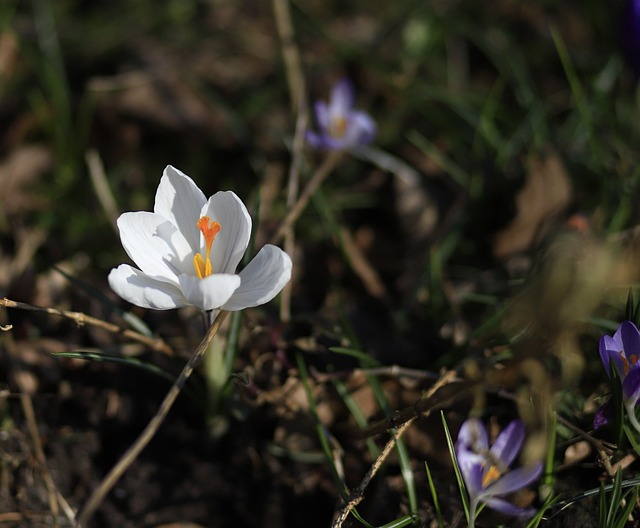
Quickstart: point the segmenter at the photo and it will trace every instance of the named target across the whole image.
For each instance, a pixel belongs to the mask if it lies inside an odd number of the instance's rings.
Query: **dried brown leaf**
[[[537,237],[541,236],[549,226],[551,221],[566,209],[571,199],[572,188],[568,174],[562,161],[556,153],[545,155],[536,155],[530,158],[527,167],[526,183],[516,198],[517,213],[511,224],[496,234],[493,240],[493,253],[496,258],[501,259],[518,252],[528,249]]]

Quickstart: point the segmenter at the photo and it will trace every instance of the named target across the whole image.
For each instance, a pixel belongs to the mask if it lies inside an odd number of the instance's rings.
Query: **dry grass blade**
[[[288,0],[273,0],[273,8],[278,32],[281,40],[282,52],[284,58],[288,83],[291,96],[291,106],[294,111],[298,111],[301,107],[306,92],[304,77],[302,71],[302,65],[299,51],[295,43],[295,35]]]
[[[61,502],[64,506],[63,508],[70,522],[73,520],[74,513],[67,503],[63,496],[59,493],[48,469],[41,439],[39,433],[32,401],[28,394],[20,393],[20,400],[21,404],[33,445],[36,457],[42,473],[43,480],[45,485],[54,528],[59,527],[59,503]]]
[[[353,270],[361,280],[366,290],[372,297],[382,299],[389,300],[388,292],[379,274],[364,254],[360,249],[347,229],[341,226],[338,233],[342,243],[342,247],[346,254]]]
[[[105,172],[104,166],[98,152],[94,149],[89,149],[86,153],[85,157],[91,179],[95,192],[102,207],[113,228],[117,231],[116,222],[119,215],[117,204],[109,185]]]
[[[0,300],[0,307],[8,308],[12,308],[39,312],[62,317],[74,320],[79,326],[90,325],[98,327],[115,334],[119,334],[125,337],[142,343],[153,350],[172,356],[175,354],[172,348],[163,340],[159,338],[150,338],[132,330],[128,329],[124,329],[115,324],[98,319],[80,312],[76,312],[36,306],[4,298]]]
[[[294,206],[289,212],[281,224],[278,230],[273,238],[273,242],[278,242],[284,237],[288,229],[295,223],[306,207],[312,196],[322,183],[337,166],[343,155],[343,151],[333,151],[327,156],[322,164],[314,174],[301,194]]]

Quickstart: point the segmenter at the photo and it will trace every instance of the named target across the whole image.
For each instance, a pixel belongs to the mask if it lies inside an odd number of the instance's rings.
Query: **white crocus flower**
[[[208,199],[188,176],[171,166],[166,167],[156,193],[154,212],[131,212],[122,214],[117,221],[124,250],[140,269],[124,264],[111,271],[108,278],[111,288],[120,296],[131,303],[141,307],[163,310],[191,305],[206,311],[217,309],[235,311],[263,304],[273,299],[290,279],[292,265],[290,257],[277,246],[265,245],[238,275],[236,269],[248,247],[252,222],[247,210],[241,200],[232,191],[218,192]]]

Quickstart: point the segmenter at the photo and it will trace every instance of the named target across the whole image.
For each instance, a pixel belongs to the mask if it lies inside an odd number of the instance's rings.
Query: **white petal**
[[[122,214],[117,221],[123,246],[128,255],[145,274],[153,277],[165,279],[177,285],[178,283],[177,276],[182,273],[193,272],[193,252],[184,237],[172,223],[157,214],[148,212],[132,212]]]
[[[184,274],[179,277],[181,290],[183,294],[190,304],[206,311],[219,308],[226,303],[240,285],[241,280],[239,275],[227,274],[213,274],[200,280],[196,276]]]
[[[187,175],[170,165],[165,168],[156,193],[154,211],[174,224],[183,235],[194,250],[199,248],[200,232],[196,224],[199,218],[199,213],[206,201],[205,195]]]
[[[173,285],[153,278],[126,264],[123,264],[111,271],[108,277],[108,282],[115,293],[132,304],[145,308],[164,310],[177,308],[188,304],[179,289]]]
[[[255,257],[240,273],[242,283],[230,299],[222,308],[226,310],[235,311],[263,304],[274,298],[282,289],[290,279],[291,275],[292,263],[290,257],[278,247],[271,245],[265,245]]]
[[[207,216],[213,221],[217,221],[221,227],[220,232],[216,235],[211,252],[210,257],[214,274],[221,273],[235,273],[237,267],[245,252],[249,242],[251,231],[251,218],[245,206],[235,193],[231,191],[221,191],[211,197],[202,209],[201,216]],[[202,252],[205,251],[204,237],[201,237],[200,246]]]

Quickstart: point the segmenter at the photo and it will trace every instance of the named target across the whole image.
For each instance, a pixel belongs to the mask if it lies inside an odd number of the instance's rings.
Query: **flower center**
[[[347,127],[347,120],[344,116],[340,115],[335,117],[331,120],[330,129],[329,131],[331,136],[338,138],[342,137],[345,135]]]
[[[619,352],[619,356],[622,362],[625,376],[627,375],[631,366],[635,366],[638,362],[638,358],[635,354],[631,354],[627,359],[627,357],[623,350]]]
[[[203,216],[198,220],[196,225],[203,234],[206,244],[206,250],[204,258],[199,252],[194,255],[194,266],[197,276],[201,279],[207,277],[213,273],[210,257],[211,248],[216,234],[220,231],[221,227],[219,223],[211,220],[208,216]]]
[[[487,472],[483,475],[482,482],[482,487],[485,488],[492,483],[498,479],[503,475],[496,465],[492,465]]]

